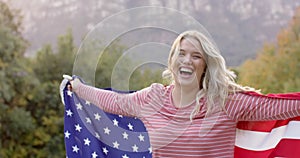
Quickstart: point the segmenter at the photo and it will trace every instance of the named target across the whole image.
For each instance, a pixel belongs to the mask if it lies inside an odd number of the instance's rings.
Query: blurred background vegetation
[[[0,158],[30,158],[45,157],[58,158],[65,157],[63,126],[64,107],[60,100],[59,91],[59,85],[62,79],[62,74],[72,74],[72,70],[75,57],[75,53],[78,49],[74,44],[72,33],[71,29],[57,38],[57,49],[54,50],[51,45],[45,45],[38,51],[34,57],[26,57],[24,54],[27,48],[31,44],[21,35],[22,18],[17,10],[12,10],[4,3],[0,1],[0,101],[0,133],[1,137],[0,148]],[[265,93],[278,93],[300,91],[300,8],[295,11],[294,18],[291,19],[289,25],[278,34],[276,42],[267,44],[257,52],[257,57],[246,61],[240,66],[232,68],[238,75],[238,82],[244,85],[248,85],[262,90]],[[114,45],[113,48],[107,49],[100,63],[96,73],[96,86],[101,87],[110,87],[111,71],[113,67],[125,48],[121,45]],[[144,67],[143,71],[137,69],[130,80],[130,89],[135,90],[143,88],[153,82],[162,82],[161,73],[162,69],[154,71]],[[126,74],[128,70],[124,69],[123,72]]]

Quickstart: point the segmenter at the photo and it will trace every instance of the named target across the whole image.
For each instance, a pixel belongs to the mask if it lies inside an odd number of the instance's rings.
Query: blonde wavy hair
[[[178,56],[180,48],[180,43],[182,39],[189,38],[194,38],[200,43],[202,48],[204,52],[204,58],[206,65],[206,70],[201,80],[199,91],[196,96],[196,105],[190,116],[191,121],[198,112],[199,112],[200,108],[200,98],[206,97],[206,101],[207,109],[206,116],[210,115],[213,111],[217,110],[224,109],[225,102],[227,98],[229,93],[234,93],[240,91],[254,91],[254,89],[249,87],[243,87],[235,82],[236,74],[235,76],[234,72],[226,68],[225,60],[221,55],[219,50],[215,44],[214,44],[212,38],[211,40],[203,34],[197,31],[192,30],[181,33],[174,41],[169,54],[168,63],[168,67],[163,73],[163,77],[169,79],[173,84],[174,80],[174,76],[172,72],[173,66]]]

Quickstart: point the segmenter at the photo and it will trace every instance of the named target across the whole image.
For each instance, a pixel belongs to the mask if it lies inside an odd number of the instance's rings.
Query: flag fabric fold
[[[242,121],[237,124],[237,130],[235,148],[235,158],[272,158],[276,157],[295,158],[300,158],[300,117],[296,117],[289,119],[285,120],[263,121]],[[300,100],[300,92],[296,93],[276,94],[269,94],[264,97],[280,98],[291,99],[295,99]],[[261,95],[256,93],[248,93],[251,95]]]
[[[147,158],[152,157],[152,152],[148,135],[145,127],[139,119],[106,113],[94,105],[80,98],[74,93],[68,91],[66,87],[67,82],[63,80],[60,89],[62,100],[65,106],[64,127],[64,134],[66,153],[66,157],[71,158],[85,158],[89,157],[96,158]],[[284,157],[293,158],[300,157],[300,116],[286,120],[268,121],[243,121],[238,123],[237,128],[235,151],[235,158],[254,158]],[[271,94],[266,97],[274,97],[294,99],[300,99],[300,93],[291,93],[289,94]],[[260,95],[255,93],[251,93],[251,95]]]

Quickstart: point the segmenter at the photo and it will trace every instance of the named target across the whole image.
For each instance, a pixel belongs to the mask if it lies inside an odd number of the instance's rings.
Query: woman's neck
[[[199,90],[198,88],[193,87],[184,87],[176,85],[175,84],[172,94],[173,102],[175,107],[180,108],[184,107],[189,105],[196,100],[196,96]]]

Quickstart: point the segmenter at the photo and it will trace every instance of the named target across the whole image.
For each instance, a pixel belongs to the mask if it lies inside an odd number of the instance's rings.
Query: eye
[[[184,51],[180,51],[178,55],[180,56],[184,56],[185,55]]]
[[[193,58],[196,59],[201,59],[203,57],[200,55],[193,55]]]

